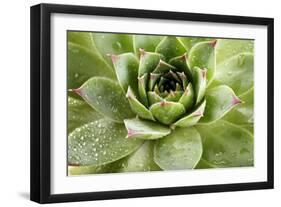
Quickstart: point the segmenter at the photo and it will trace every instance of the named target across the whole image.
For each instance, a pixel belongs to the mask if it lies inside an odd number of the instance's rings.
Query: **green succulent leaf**
[[[153,91],[154,89],[154,87],[159,78],[160,78],[161,74],[158,74],[150,73],[148,83],[148,87],[149,91]]]
[[[204,148],[202,157],[206,162],[215,167],[234,167],[249,166],[253,166],[253,135],[243,128],[236,125],[223,120],[220,120],[210,125],[202,126],[196,126],[203,138],[203,148]]]
[[[159,165],[161,169],[166,170],[175,170],[192,169],[196,166],[200,159],[202,154],[202,145],[200,135],[194,127],[190,127],[188,128],[176,128],[172,133],[165,137],[156,141],[155,145],[154,154],[154,161]]]
[[[206,101],[203,101],[199,107],[194,110],[194,111],[182,118],[172,125],[174,127],[189,127],[195,125],[201,118],[203,116],[206,104]]]
[[[116,55],[133,51],[133,43],[132,36],[130,35],[124,34],[104,33],[92,33],[92,36],[97,49],[104,58],[109,64],[113,64],[107,56],[108,54],[112,54]]]
[[[151,112],[139,101],[138,100],[133,92],[129,86],[126,96],[129,102],[130,106],[133,111],[134,112],[140,117],[144,119],[152,120],[153,121],[155,120]]]
[[[104,60],[95,52],[88,49],[77,44],[72,43],[68,43],[68,57],[67,59],[68,75],[67,79],[68,89],[72,89],[80,87],[83,83],[92,77],[97,76],[107,77],[110,78],[115,79],[115,75],[114,72]]]
[[[76,32],[72,31],[67,33],[68,42],[74,43],[78,45],[82,46],[90,50],[96,50],[96,48],[93,41],[92,34],[93,33],[87,32]]]
[[[220,64],[230,58],[241,53],[247,52],[252,53],[254,52],[254,41],[252,40],[248,40],[222,39],[218,39],[216,46],[216,63],[219,64]]]
[[[100,77],[95,77],[90,79],[86,82],[79,88],[74,91],[81,96],[85,101],[97,111],[114,121],[122,123],[124,119],[133,117],[136,115],[127,107],[129,103],[124,94],[121,88],[118,83],[109,79]]]
[[[161,168],[155,163],[153,159],[154,143],[153,141],[145,141],[138,149],[127,156],[111,163],[106,164],[98,166],[73,166],[69,165],[68,168],[68,175],[74,176],[75,175],[96,174],[105,173],[109,173],[130,172],[134,172],[157,171],[161,171]]]
[[[126,138],[126,127],[122,124],[115,123],[107,119],[100,119],[100,120],[86,124],[76,129],[69,135],[68,140],[68,161],[70,165],[85,165],[98,166],[113,162],[126,156],[134,151],[139,147],[140,147],[143,141],[138,139],[130,140]]]
[[[179,103],[183,104],[186,110],[188,110],[193,106],[194,100],[194,91],[191,83],[189,83],[181,97],[180,96]]]
[[[140,51],[140,61],[138,73],[138,77],[140,77],[146,73],[148,74],[152,72],[157,66],[159,63],[161,56],[160,54],[156,53],[147,52],[142,49]]]
[[[229,87],[225,85],[221,85],[211,89],[206,92],[206,96],[205,97],[206,101],[206,105],[204,115],[200,120],[200,123],[210,123],[215,121],[221,118],[234,107],[242,102],[235,94],[233,90]]]
[[[187,52],[189,52],[191,48],[195,45],[200,42],[204,42],[212,40],[211,38],[199,37],[178,37],[178,39],[184,46]]]
[[[102,115],[101,115],[97,112],[85,102],[81,100],[76,99],[71,97],[68,97],[68,117],[67,115],[68,120],[67,124],[68,134],[76,128],[79,127],[84,124],[97,120],[103,117]]]
[[[185,53],[186,51],[184,47],[181,43],[176,37],[170,36],[168,36],[164,38],[163,39],[157,46],[155,50],[155,52],[162,54],[166,59],[168,61],[172,58],[179,56]]]
[[[180,103],[168,101],[162,100],[164,101],[153,104],[150,108],[151,113],[152,113],[156,120],[158,120],[160,123],[168,125],[173,123],[183,115],[186,111],[184,106]]]
[[[163,101],[163,100],[157,93],[153,91],[149,91],[147,94],[148,96],[149,104],[152,105],[155,103]]]
[[[182,73],[178,72],[177,73],[177,74],[181,80],[183,87],[183,89],[187,89],[185,88],[188,87],[189,81],[186,76],[185,73],[181,72]],[[192,77],[191,75],[190,77]]]
[[[173,92],[173,91],[169,93],[167,97],[165,97],[165,100],[168,101],[176,102],[179,101],[180,98],[182,97],[183,93],[182,91],[177,91]]]
[[[195,67],[194,70],[193,82],[196,98],[195,103],[196,105],[201,102],[205,95],[207,82],[206,80],[206,76],[207,70],[205,69],[201,69],[197,67]]]
[[[128,156],[122,159],[122,162],[118,162],[122,165],[119,167],[118,172],[137,172],[154,171],[158,171],[162,169],[155,163],[153,159],[154,143],[153,141],[145,141],[140,148]]]
[[[111,162],[110,164],[103,165],[97,166],[73,166],[69,165],[68,168],[68,175],[72,176],[79,175],[92,174],[107,173],[116,171],[117,170],[113,168],[116,166],[112,166]]]
[[[133,35],[134,51],[137,54],[139,54],[139,50],[142,49],[149,52],[154,52],[156,47],[163,38],[163,36],[145,35]]]
[[[179,70],[183,72],[189,76],[190,77],[192,77],[192,72],[187,63],[187,60],[188,58],[186,53],[183,54],[183,55],[170,59],[169,64],[170,64]]]
[[[237,125],[253,125],[254,119],[254,113],[253,115],[254,110],[253,105],[254,93],[254,89],[252,88],[247,92],[240,96],[240,99],[244,101],[228,113],[227,112],[226,116],[222,118],[228,121]]]
[[[138,86],[136,81],[137,77],[138,69],[138,64],[139,66],[138,60],[134,55],[133,53],[123,53],[125,54],[117,55],[111,55],[111,57],[119,83],[122,88],[124,93],[126,93],[129,86],[130,86],[135,93],[138,91]]]
[[[168,72],[172,70],[178,70],[175,67],[169,64],[162,60],[161,59],[156,67],[153,71],[154,74],[163,74]]]
[[[215,168],[215,166],[211,164],[202,158],[201,158],[199,162],[197,164],[195,168],[196,169],[202,169]]]
[[[188,60],[190,69],[191,68],[198,67],[202,69],[206,69],[207,71],[207,81],[208,85],[211,83],[214,77],[216,69],[216,63],[215,50],[216,40],[212,40],[212,41],[201,42],[196,44],[195,46],[190,49]]]
[[[139,96],[142,103],[146,106],[148,106],[147,88],[148,86],[148,76],[146,72],[144,75],[138,78],[138,86]]]
[[[254,65],[253,54],[249,53],[241,53],[228,59],[219,65],[217,66],[217,70],[214,81],[214,85],[223,85],[221,84],[227,85],[233,89],[238,96],[241,95],[253,87],[253,71]]]
[[[150,121],[138,119],[139,118],[135,118],[133,119],[125,119],[124,122],[128,133],[127,136],[130,139],[136,138],[141,139],[157,139],[163,137],[167,135],[171,132],[171,129],[158,123]]]

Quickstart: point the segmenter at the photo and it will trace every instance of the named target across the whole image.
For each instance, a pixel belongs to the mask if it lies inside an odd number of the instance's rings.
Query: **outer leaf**
[[[130,87],[129,86],[126,96],[127,97],[132,110],[140,117],[146,119],[155,121],[153,120],[155,120],[151,112],[139,101],[137,99]]]
[[[206,101],[204,101],[199,107],[192,112],[186,116],[182,118],[175,123],[174,122],[173,127],[177,126],[178,127],[187,127],[195,125],[201,118],[203,116],[206,104]]]
[[[93,51],[94,50],[96,50],[96,48],[93,41],[92,34],[91,32],[77,32],[71,31],[67,33],[68,41],[69,42],[77,44],[86,48]]]
[[[189,169],[193,169],[199,161],[201,157],[202,153],[202,145],[200,135],[195,128],[189,127],[191,128],[177,128],[169,135],[162,139],[157,140],[155,145],[154,154],[154,159],[157,164],[164,170],[176,170]]]
[[[209,163],[215,167],[230,167],[253,166],[253,137],[251,133],[244,129],[228,122],[220,120],[210,125],[201,126],[197,126],[197,128],[204,139],[203,144],[204,148],[202,158]]]
[[[105,61],[95,52],[89,50],[76,44],[72,43],[68,43],[68,60],[67,58],[68,64],[67,81],[68,87],[69,89],[73,89],[81,86],[85,81],[94,76],[100,76],[112,78],[116,78],[114,73]]]
[[[162,169],[154,162],[153,158],[154,142],[152,141],[146,141],[140,148],[131,154],[127,157],[126,157],[120,162],[121,166],[118,172],[131,172],[158,171]]]
[[[98,166],[73,166],[69,165],[68,168],[68,175],[73,176],[77,175],[94,174],[105,173],[114,172],[114,169],[112,169],[109,167],[113,164],[110,163],[110,164]]]
[[[215,121],[221,118],[235,106],[241,103],[241,101],[235,94],[232,89],[227,86],[223,85],[211,89],[206,92],[206,106],[205,110],[204,115],[200,120],[200,123],[210,123]]]
[[[127,129],[128,134],[127,135],[128,138],[150,139],[157,139],[163,137],[167,135],[171,132],[170,128],[167,127],[154,122],[137,119],[125,119],[124,122]]]
[[[150,110],[153,115],[159,122],[164,124],[167,125],[171,124],[181,117],[185,112],[186,111],[184,106],[180,103],[172,102],[163,100],[162,102],[153,104],[150,109]]]
[[[146,51],[150,52],[154,52],[156,47],[158,44],[163,38],[163,36],[149,35],[133,35],[134,50],[136,54],[138,54],[140,49],[144,49]]]
[[[108,57],[107,58],[107,54],[112,54],[116,55],[128,52],[132,52],[133,50],[133,45],[132,36],[130,35],[124,34],[104,33],[92,33],[94,42],[97,48],[104,58],[111,64],[112,64]]]
[[[241,95],[253,87],[253,71],[254,65],[253,54],[249,53],[240,53],[217,66],[217,72],[215,76],[214,83],[214,85],[219,85],[223,84],[227,85],[233,89],[238,96]]]
[[[136,150],[142,143],[142,141],[137,139],[131,140],[125,138],[126,134],[126,130],[123,124],[118,124],[111,121],[107,119],[101,119],[101,120],[93,122],[86,124],[81,127],[76,129],[69,135],[68,140],[68,160],[69,164],[76,165],[87,165],[98,166],[113,162],[121,158],[126,156]]]
[[[135,151],[129,155],[121,159],[108,164],[103,165],[99,166],[70,166],[68,167],[68,171],[69,175],[76,175],[91,174],[106,173],[129,172],[137,172],[154,171],[158,171],[162,169],[154,162],[153,158],[154,142],[152,141],[146,141]]]
[[[199,162],[197,164],[195,168],[196,169],[205,169],[210,168],[214,168],[216,167],[210,164],[210,163],[205,160],[201,158]]]
[[[240,96],[241,100],[243,100],[243,103],[239,105],[229,112],[223,119],[224,119],[232,123],[239,125],[252,125],[254,121],[254,116],[253,112],[254,112],[253,106],[254,92],[253,87],[252,89],[245,93],[244,95]]]
[[[115,70],[119,83],[122,88],[124,93],[126,93],[129,85],[136,94],[138,92],[137,87],[138,89],[137,83],[138,65],[139,65],[138,60],[132,53],[125,53],[117,56],[115,55],[111,55],[111,57]]]
[[[81,100],[76,99],[71,97],[68,97],[68,117],[67,115],[68,120],[67,124],[68,130],[68,134],[76,128],[80,126],[89,122],[97,120],[103,117],[85,102]]]
[[[129,107],[129,103],[124,94],[121,88],[118,83],[106,78],[99,77],[95,77],[90,79],[79,88],[74,91],[79,94],[84,100],[100,113],[114,121],[122,123],[124,119],[129,118],[133,118],[134,114]]]
[[[216,50],[216,60],[217,64],[219,64],[236,55],[243,52],[248,52],[252,53],[254,49],[254,41],[252,40],[244,40],[226,39],[220,39],[217,41]]]
[[[192,47],[189,53],[189,58],[188,60],[190,69],[191,68],[198,67],[202,69],[207,69],[207,81],[208,85],[210,84],[214,77],[216,68],[215,51],[216,40],[211,41],[197,43],[194,47]]]
[[[192,47],[196,44],[200,42],[206,41],[210,41],[211,39],[212,38],[198,37],[177,37],[179,41],[183,44],[187,52],[189,52]]]
[[[166,36],[158,45],[155,50],[158,53],[162,54],[166,59],[168,61],[172,58],[178,56],[179,56],[185,53],[186,51],[183,45],[179,42],[177,38],[172,36]]]

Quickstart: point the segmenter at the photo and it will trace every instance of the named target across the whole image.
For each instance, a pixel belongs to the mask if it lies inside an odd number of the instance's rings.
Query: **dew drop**
[[[113,45],[112,46],[114,50],[120,51],[122,48],[122,44],[121,43],[117,41],[118,42],[113,43]]]

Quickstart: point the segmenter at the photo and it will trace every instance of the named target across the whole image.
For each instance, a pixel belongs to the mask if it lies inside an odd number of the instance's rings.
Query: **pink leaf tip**
[[[140,58],[144,56],[146,52],[145,51],[143,48],[139,48],[140,56]]]
[[[184,53],[181,58],[184,62],[185,61],[189,58],[188,57],[187,53]]]
[[[107,56],[111,58],[112,62],[114,63],[118,60],[118,56],[113,54],[107,54]]]
[[[233,95],[232,101],[232,105],[234,105],[239,104],[244,102],[237,97],[238,96]]]
[[[217,40],[212,40],[214,41],[210,41],[209,44],[213,47],[215,47],[217,42]]]
[[[82,96],[82,92],[81,88],[76,88],[78,89],[74,89],[70,90],[72,91],[81,96]]]
[[[207,73],[207,69],[205,68],[201,70],[202,76],[204,78],[205,78]]]
[[[128,129],[127,132],[127,136],[125,137],[129,138],[137,134],[137,131],[136,131],[132,129]]]

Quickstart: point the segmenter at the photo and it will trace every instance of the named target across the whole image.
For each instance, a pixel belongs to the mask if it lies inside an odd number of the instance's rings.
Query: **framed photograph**
[[[273,19],[269,18],[187,13],[144,10],[46,4],[31,6],[31,200],[41,203],[63,202],[137,197],[217,192],[273,188],[273,33]]]

